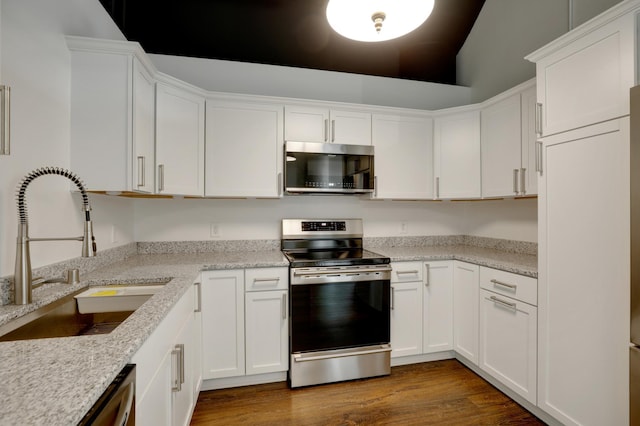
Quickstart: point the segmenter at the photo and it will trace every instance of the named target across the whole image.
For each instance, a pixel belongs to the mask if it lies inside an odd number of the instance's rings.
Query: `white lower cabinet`
[[[131,359],[136,365],[136,425],[188,425],[195,406],[197,390],[200,386],[199,377],[199,367],[193,362],[196,358],[195,350],[199,345],[195,325],[195,291],[193,286],[178,302]]]
[[[478,305],[479,301],[479,266],[459,261],[454,261],[454,277],[453,281],[454,307],[453,311],[454,317],[453,323],[454,327],[454,350],[461,355],[474,364],[478,365],[478,348],[479,330],[478,321],[479,309]]]
[[[288,268],[284,267],[240,270],[228,270],[206,271],[202,273],[202,362],[204,379],[214,379],[288,371]]]
[[[537,289],[537,280],[488,268],[480,267],[480,316],[479,367],[534,405],[537,399],[537,309],[528,298],[530,294],[535,296]]]
[[[453,261],[431,261],[424,263],[423,310],[423,353],[430,353],[444,351],[453,349]]]
[[[397,262],[392,264],[393,271],[392,276],[391,342],[392,350],[391,356],[395,358],[413,355],[418,355],[451,350],[453,346],[453,261],[437,261],[427,262],[417,261],[415,262]]]

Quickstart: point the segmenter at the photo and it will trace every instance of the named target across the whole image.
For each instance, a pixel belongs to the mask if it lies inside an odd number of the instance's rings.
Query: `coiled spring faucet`
[[[17,204],[19,220],[14,281],[14,288],[15,304],[28,304],[32,302],[32,274],[29,245],[30,241],[49,241],[72,240],[82,241],[82,257],[94,257],[97,251],[90,214],[91,209],[86,191],[82,182],[75,174],[65,169],[54,167],[44,167],[35,170],[25,176],[19,184],[17,190]],[[84,235],[79,237],[45,238],[30,238],[28,234],[28,220],[25,193],[29,184],[36,178],[45,175],[57,175],[65,177],[72,181],[79,188],[82,198],[82,208],[85,214]]]

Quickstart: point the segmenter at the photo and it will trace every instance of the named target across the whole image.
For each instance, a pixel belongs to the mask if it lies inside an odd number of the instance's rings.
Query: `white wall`
[[[407,222],[407,236],[442,235],[454,235],[463,234],[537,242],[537,200],[475,201],[471,202],[385,201],[370,201],[359,197],[343,196],[291,196],[278,200],[201,200],[139,199],[135,201],[135,240],[143,241],[279,239],[281,218],[299,218],[358,217],[364,220],[366,237],[378,237],[399,236],[402,222]],[[216,237],[211,236],[211,224],[217,225],[220,234]]]
[[[480,102],[535,76],[535,65],[525,60],[525,56],[565,33],[572,27],[578,26],[621,1],[616,0],[486,0],[473,28],[457,56],[457,84],[471,87],[471,102]]]
[[[435,109],[470,104],[470,89],[466,87],[328,71],[228,61],[160,55],[148,55],[160,71],[188,82],[204,89],[212,91],[257,95],[308,99],[421,109]]]
[[[13,275],[17,225],[18,221],[15,198],[15,190],[21,178],[34,169],[43,166],[56,166],[65,168],[69,167],[70,103],[70,75],[69,54],[62,34],[67,34],[124,39],[97,0],[1,0],[1,83],[11,86],[12,93],[11,114],[11,156],[0,156],[0,276]],[[45,176],[37,179],[29,186],[26,197],[29,215],[30,237],[58,236],[78,236],[82,234],[81,202],[78,196],[70,193],[69,181],[58,176]],[[133,204],[128,200],[100,200],[91,196],[96,237],[100,250],[132,241],[133,236]],[[79,256],[81,247],[79,242],[37,242],[32,244],[32,265],[36,267]],[[111,223],[118,229],[120,243],[111,243]]]

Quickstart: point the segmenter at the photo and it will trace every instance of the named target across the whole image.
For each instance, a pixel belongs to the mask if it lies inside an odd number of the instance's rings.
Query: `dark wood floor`
[[[193,416],[191,425],[360,425],[544,425],[539,420],[456,360],[447,360],[392,368],[391,376],[301,388],[290,390],[284,382],[238,388],[201,392]]]

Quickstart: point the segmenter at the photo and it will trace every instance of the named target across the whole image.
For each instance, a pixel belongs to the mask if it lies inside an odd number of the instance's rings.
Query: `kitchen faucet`
[[[82,257],[94,257],[96,253],[96,246],[90,214],[91,209],[86,191],[80,179],[73,173],[65,169],[54,167],[44,167],[35,170],[25,176],[17,187],[17,204],[19,220],[17,242],[14,282],[14,297],[15,304],[28,304],[32,302],[32,291],[33,287],[29,245],[30,241],[50,241],[73,240],[82,241]],[[28,233],[28,224],[27,209],[25,199],[25,193],[28,186],[34,179],[44,175],[58,175],[68,178],[79,188],[82,197],[83,209],[85,214],[84,235],[79,237],[43,238],[29,238]]]

